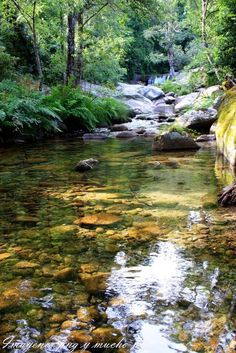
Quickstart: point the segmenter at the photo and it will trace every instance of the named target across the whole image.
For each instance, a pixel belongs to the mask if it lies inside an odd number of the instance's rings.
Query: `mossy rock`
[[[220,106],[218,114],[218,122],[216,128],[216,132],[217,146],[220,152],[225,155],[225,156],[232,165],[236,165],[236,86],[227,92],[224,97]]]

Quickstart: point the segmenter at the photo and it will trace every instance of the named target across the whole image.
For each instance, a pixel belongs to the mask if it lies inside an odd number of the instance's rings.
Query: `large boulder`
[[[180,133],[176,131],[172,131],[174,132],[166,132],[156,137],[155,141],[153,143],[153,150],[158,151],[163,151],[182,150],[195,150],[200,148],[196,142],[194,141],[192,137],[185,133]]]
[[[207,108],[209,109],[201,110],[193,110],[184,114],[177,119],[178,123],[182,126],[186,128],[192,129],[200,132],[204,132],[208,133],[213,123],[216,121],[217,117],[217,112],[216,110],[212,108]]]
[[[153,86],[149,85],[151,86],[146,86],[141,88],[138,92],[145,97],[152,101],[160,98],[165,96],[164,92],[159,88],[154,86]]]
[[[163,103],[165,104],[157,104],[159,105],[155,106],[154,113],[160,115],[158,116],[163,117],[167,118],[174,115],[175,114],[175,110],[174,105],[167,104]]]
[[[218,114],[218,120],[216,128],[216,132],[217,146],[219,150],[228,160],[232,165],[236,165],[236,88],[232,88],[227,92],[222,101]]]
[[[193,107],[192,106],[199,95],[199,93],[198,92],[194,92],[187,95],[181,96],[177,98],[175,108],[176,111],[179,112],[184,109],[191,107]]]
[[[127,139],[131,138],[135,138],[139,135],[134,131],[122,131],[124,132],[119,132],[116,136],[117,138],[124,139],[122,138],[126,139],[127,137]]]
[[[153,113],[154,107],[154,105],[151,100],[147,98],[143,95],[140,93],[145,87],[141,85],[135,85],[120,83],[117,88],[117,89],[116,93],[114,97],[119,100],[126,104],[130,108],[133,115]]]

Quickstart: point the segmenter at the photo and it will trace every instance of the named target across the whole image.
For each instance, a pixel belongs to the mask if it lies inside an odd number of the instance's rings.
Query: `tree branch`
[[[107,2],[104,4],[94,13],[87,19],[86,20],[85,22],[84,20],[83,27],[84,27],[88,22],[102,11],[105,7],[109,5],[109,2]]]

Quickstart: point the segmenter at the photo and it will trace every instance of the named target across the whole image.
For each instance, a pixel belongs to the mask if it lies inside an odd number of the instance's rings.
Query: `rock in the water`
[[[0,256],[0,261],[6,260],[7,259],[13,255],[10,253],[1,253]]]
[[[208,108],[210,109],[200,110],[196,111],[196,110],[191,111],[184,114],[177,119],[178,123],[182,126],[186,128],[192,129],[200,132],[204,132],[208,133],[212,124],[216,121],[217,117],[217,111],[214,109],[212,109]]]
[[[86,225],[97,225],[95,226],[104,225],[111,225],[116,223],[120,221],[121,220],[118,216],[107,213],[97,213],[99,214],[89,215],[84,217],[77,221],[74,222]]]
[[[116,329],[112,327],[100,327],[92,331],[93,338],[93,342],[96,343],[106,343],[110,344],[114,343],[118,343],[121,338],[121,332]]]
[[[94,293],[105,292],[107,287],[107,281],[110,275],[110,273],[104,272],[99,272],[91,274],[85,273],[80,273],[79,276],[81,280],[85,286],[87,292],[92,293]]]
[[[139,135],[134,131],[124,131],[119,133],[115,136],[118,138],[135,138]]]
[[[86,140],[104,140],[108,139],[109,136],[107,134],[101,133],[87,133],[83,135],[83,139]]]
[[[194,93],[190,93],[190,94],[178,97],[176,102],[177,104],[175,106],[175,110],[178,112],[184,109],[192,106],[199,95],[199,93],[197,92],[192,92]]]
[[[40,266],[39,265],[39,264],[26,261],[22,261],[20,262],[19,262],[14,266],[18,269],[34,269]]]
[[[113,132],[120,131],[128,131],[128,127],[126,125],[122,124],[116,124],[111,127],[111,131],[115,131]]]
[[[161,117],[165,117],[167,118],[174,115],[175,114],[175,110],[174,105],[164,104],[157,104],[159,105],[155,106],[154,112],[160,116]]]
[[[141,88],[138,92],[145,97],[152,101],[165,96],[164,92],[159,88],[155,86],[153,86],[149,85],[151,86],[146,86]]]
[[[196,142],[204,142],[215,141],[216,139],[215,135],[213,134],[209,134],[207,135],[203,135],[199,136],[196,140]]]
[[[158,151],[184,150],[188,149],[191,150],[195,150],[200,148],[194,140],[188,135],[184,133],[182,134],[176,131],[172,131],[174,132],[168,132],[164,133],[161,135],[157,136],[157,137],[153,143],[153,150]]]
[[[220,195],[218,200],[219,204],[223,207],[232,206],[236,206],[236,183],[233,183],[233,184],[229,186],[224,189],[222,194]]]
[[[73,279],[75,276],[75,271],[71,268],[67,267],[69,268],[65,268],[61,270],[60,270],[54,274],[54,278],[59,281],[65,281]]]
[[[93,169],[93,167],[99,163],[99,161],[95,159],[91,158],[89,159],[83,160],[78,163],[75,168],[76,171],[82,172],[87,171]]]

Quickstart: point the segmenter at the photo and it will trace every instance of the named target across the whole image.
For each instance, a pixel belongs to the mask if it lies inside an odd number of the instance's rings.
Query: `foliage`
[[[51,94],[44,99],[44,101],[58,111],[61,118],[69,129],[84,129],[91,130],[100,125],[109,125],[115,122],[127,119],[130,110],[123,104],[111,98],[99,98],[84,93],[78,88],[74,88],[71,86],[67,86],[59,85],[53,89]]]
[[[16,58],[11,56],[10,54],[6,52],[5,48],[4,48],[0,46],[0,81],[4,79],[8,78],[12,76],[14,72],[14,68],[16,63]]]
[[[179,96],[188,94],[192,92],[192,87],[191,87],[188,85],[180,84],[172,80],[166,80],[161,86],[162,90],[166,93],[171,92],[173,92]]]
[[[161,126],[161,133],[168,132],[177,132],[182,135],[184,134],[188,134],[195,138],[197,132],[190,129],[184,127],[180,124],[177,122],[172,124],[166,125],[165,124],[162,128]]]
[[[47,131],[58,130],[58,123],[60,119],[55,109],[45,102],[44,96],[40,93],[30,89],[23,85],[7,80],[0,83],[0,128],[4,131],[10,131],[14,133],[36,133],[36,131]]]
[[[34,89],[33,85],[28,85],[7,80],[0,82],[0,128],[7,133],[21,133],[33,134],[46,133],[52,131],[60,131],[59,127],[62,120],[68,127],[68,128],[74,130],[79,128],[84,129],[91,130],[98,126],[103,124],[110,125],[111,123],[124,121],[127,117],[129,113],[129,109],[123,104],[111,98],[97,98],[93,96],[85,94],[78,89],[67,86],[58,86],[52,89],[52,93],[46,96]]]

